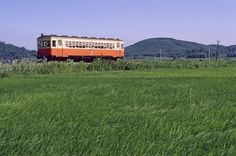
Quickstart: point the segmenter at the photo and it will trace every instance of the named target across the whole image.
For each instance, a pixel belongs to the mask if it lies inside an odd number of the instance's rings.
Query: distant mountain
[[[6,44],[5,42],[1,42],[0,40],[0,60],[10,60],[19,59],[36,57],[36,51],[31,50],[27,50],[27,49],[23,47],[19,47],[11,44]]]
[[[232,51],[236,51],[236,45],[230,45],[232,46],[228,46],[227,48]]]
[[[231,45],[233,46],[228,46],[227,49],[227,56],[232,57],[236,57],[236,45]]]
[[[215,56],[216,50],[217,45],[206,45],[198,43],[180,40],[178,40],[171,38],[150,38],[152,39],[147,39],[136,43],[130,46],[126,47],[126,57],[133,57],[137,58],[152,57],[156,56],[159,57],[161,50],[161,55],[165,57],[172,57],[177,58],[181,57],[192,58],[205,58],[209,53],[209,48],[211,51],[211,57]],[[236,45],[228,47],[224,46],[219,46],[219,55],[224,56],[231,56],[231,54],[236,53]]]

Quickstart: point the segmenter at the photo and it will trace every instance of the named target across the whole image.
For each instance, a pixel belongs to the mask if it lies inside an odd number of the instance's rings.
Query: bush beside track
[[[236,61],[217,61],[219,62],[211,61],[213,62],[205,61],[189,61],[185,60],[175,61],[152,61],[154,60],[149,61],[145,60],[141,61],[120,61],[114,62],[116,61],[98,60],[100,61],[95,61],[91,63],[86,63],[82,62],[78,63],[74,62],[44,62],[40,63],[30,62],[23,62],[11,65],[9,64],[0,64],[0,78],[8,77],[12,75],[16,75],[41,74],[67,73],[93,71],[115,71],[136,70],[140,71],[147,70],[153,70],[173,68],[174,69],[187,69],[204,68],[208,68],[231,67],[236,67]]]

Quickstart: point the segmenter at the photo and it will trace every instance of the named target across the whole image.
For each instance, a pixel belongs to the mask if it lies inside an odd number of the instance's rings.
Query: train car
[[[38,49],[37,52],[37,58],[40,59],[47,59],[48,61],[55,60],[59,60],[63,61],[64,60],[71,59],[75,61],[92,61],[99,58],[104,59],[109,59],[113,60],[122,59],[124,58],[124,43],[121,39],[105,38],[86,37],[70,36],[47,35],[41,34],[41,36],[37,38]]]

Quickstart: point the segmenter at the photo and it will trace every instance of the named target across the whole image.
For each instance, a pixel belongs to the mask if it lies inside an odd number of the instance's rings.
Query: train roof
[[[90,39],[99,40],[103,40],[118,41],[123,41],[121,39],[117,38],[100,38],[94,37],[80,36],[74,36],[62,35],[58,35],[54,34],[48,35],[41,34],[40,38],[39,36],[38,39],[44,37],[54,37],[69,38],[84,39]]]

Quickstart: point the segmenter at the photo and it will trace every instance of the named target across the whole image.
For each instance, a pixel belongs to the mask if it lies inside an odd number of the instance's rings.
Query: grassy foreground
[[[161,69],[157,71],[128,71],[106,72],[91,72],[48,75],[41,75],[15,76],[8,78],[0,79],[0,155],[174,155],[236,155],[236,68],[206,69]]]

